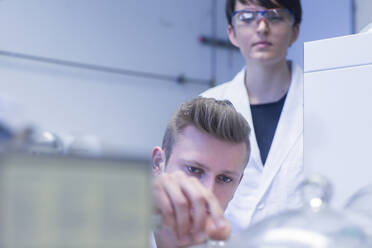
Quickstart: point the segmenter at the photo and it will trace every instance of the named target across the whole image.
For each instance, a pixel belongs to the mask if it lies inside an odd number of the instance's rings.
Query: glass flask
[[[370,237],[371,241],[372,239],[372,183],[362,188],[352,195],[348,200],[345,206],[345,209],[357,215],[365,225],[365,229]]]
[[[332,194],[332,186],[323,176],[313,176],[306,179],[300,186],[301,194],[302,192],[303,207],[293,210],[289,210],[265,219],[258,223],[251,226],[238,235],[225,242],[208,242],[205,247],[249,248],[349,248],[363,248],[372,247],[368,235],[363,227],[352,214],[348,214],[347,211],[334,209],[329,206],[329,202]]]

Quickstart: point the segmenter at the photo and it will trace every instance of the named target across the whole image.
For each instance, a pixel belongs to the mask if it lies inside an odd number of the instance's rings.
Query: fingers
[[[206,222],[208,214],[208,205],[205,192],[205,189],[196,178],[190,177],[183,177],[180,182],[182,186],[182,190],[188,199],[190,203],[191,227],[189,231],[192,237],[192,240],[198,243],[205,241],[208,238],[205,231],[206,227]]]
[[[190,236],[191,224],[191,214],[189,201],[182,189],[187,178],[185,174],[180,172],[170,174],[164,173],[156,178],[153,183],[153,191],[155,211],[161,215],[163,219],[163,225],[167,228],[173,231],[174,234],[181,244],[187,244],[192,241],[192,237]]]
[[[171,174],[164,174],[166,181],[164,184],[164,189],[168,196],[170,200],[173,210],[175,219],[177,235],[179,240],[183,243],[187,243],[191,241],[190,238],[191,220],[191,216],[190,205],[189,200],[184,193],[185,188],[188,185],[185,185],[187,178],[185,173],[178,173]]]
[[[161,225],[165,225],[171,229],[176,229],[176,222],[175,220],[173,207],[167,194],[164,190],[161,180],[154,180],[153,185],[153,200],[154,204],[155,212],[161,216]]]
[[[231,227],[229,222],[225,219],[222,222],[219,226],[216,226],[214,220],[213,222],[212,218],[208,218],[207,221],[207,225],[206,229],[207,231],[208,237],[214,240],[225,240],[229,238],[231,231]]]
[[[224,240],[228,238],[230,234],[231,230],[230,224],[224,217],[224,213],[217,199],[213,193],[202,185],[196,178],[191,178],[194,188],[198,191],[198,196],[194,197],[190,196],[194,212],[193,219],[193,230],[196,235],[194,235],[194,240],[200,242],[205,241],[207,237],[218,240]]]
[[[228,223],[224,218],[222,209],[215,195],[201,184],[197,178],[187,176],[182,172],[175,172],[171,174],[164,173],[156,178],[153,183],[153,190],[155,211],[162,216],[164,225],[172,231],[178,241],[177,245],[182,246],[200,243],[206,241],[207,237],[220,240],[228,237],[230,233],[230,227]]]
[[[209,190],[199,183],[199,191],[203,196],[207,205],[207,210],[208,216],[210,216],[217,226],[224,224],[223,219],[224,221],[224,213],[217,199],[213,193]]]

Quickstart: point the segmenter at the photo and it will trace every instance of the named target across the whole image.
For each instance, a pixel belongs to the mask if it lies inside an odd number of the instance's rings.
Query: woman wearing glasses
[[[245,170],[243,179],[225,213],[232,225],[232,231],[236,233],[263,218],[288,208],[298,207],[300,201],[296,192],[296,188],[302,178],[303,170],[303,73],[299,67],[286,59],[287,50],[297,39],[299,32],[302,13],[300,0],[226,0],[226,13],[229,24],[228,29],[228,35],[231,42],[239,48],[245,60],[246,65],[236,76],[232,81],[223,84],[204,92],[203,96],[230,100],[238,111],[242,113],[249,123],[253,131],[250,137],[252,147],[250,160]]]

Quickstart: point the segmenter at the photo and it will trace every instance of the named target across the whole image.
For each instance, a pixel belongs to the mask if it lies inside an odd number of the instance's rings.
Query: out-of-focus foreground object
[[[347,202],[345,206],[345,209],[353,212],[358,215],[368,223],[366,228],[370,236],[372,237],[372,184],[370,184],[362,188],[353,194]]]
[[[8,153],[0,155],[0,246],[4,248],[10,248],[33,247],[37,248],[46,247],[52,248],[63,247],[69,247],[73,248],[84,247],[148,247],[148,242],[150,223],[151,198],[149,193],[151,178],[148,162],[134,159],[109,157],[104,158],[60,155],[20,153],[14,154]]]
[[[318,176],[311,176],[305,180],[301,186],[301,190],[303,197],[303,207],[295,210],[290,210],[264,220],[250,227],[238,236],[231,239],[225,247],[238,248],[300,248],[337,248],[371,247],[371,240],[363,226],[358,219],[342,210],[337,210],[329,206],[329,202],[332,194],[332,188],[330,184],[324,177]]]

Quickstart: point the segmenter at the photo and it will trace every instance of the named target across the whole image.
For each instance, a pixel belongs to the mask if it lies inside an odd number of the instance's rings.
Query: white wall
[[[213,64],[216,63],[215,73],[218,84],[230,79],[242,68],[243,61],[239,52],[225,49],[217,49],[216,60],[212,62],[213,49],[198,42],[200,35],[212,36],[213,2],[217,3],[217,34],[219,38],[226,39],[226,22],[224,14],[224,0],[163,0],[159,1],[113,0],[84,0],[5,0],[0,2],[0,28],[2,35],[0,41],[0,50],[10,51],[111,67],[177,76],[183,74],[187,77],[210,80],[213,70]],[[141,156],[149,156],[152,147],[160,143],[167,120],[180,103],[197,95],[209,87],[205,85],[188,84],[180,85],[174,82],[105,73],[40,63],[0,56],[0,96],[13,102],[18,107],[6,112],[0,112],[6,120],[16,126],[32,123],[39,127],[53,131],[64,137],[78,134],[96,134],[103,143],[112,145],[123,151]],[[330,1],[314,0],[302,0],[304,15],[300,38],[289,52],[289,57],[303,65],[303,42],[318,39],[350,34],[351,30],[351,15],[350,0],[337,0],[337,12]]]
[[[0,41],[0,50],[10,51],[111,67],[177,76],[183,74],[188,77],[210,80],[209,58],[211,49],[198,43],[199,34],[209,34],[211,25],[211,1],[190,0],[186,1],[175,1],[171,0],[155,1],[116,0],[106,1],[94,0],[90,1],[76,0],[51,1],[46,0],[15,0],[0,2],[0,29],[4,35]],[[26,61],[0,56],[1,94],[17,103],[19,115],[13,115],[10,121],[16,125],[31,123],[62,135],[77,134],[96,134],[103,142],[146,157],[154,144],[159,144],[168,118],[180,103],[197,95],[208,87],[207,85],[179,84],[174,82],[96,72]]]
[[[289,49],[288,57],[291,58],[303,67],[303,48],[304,42],[340,36],[348,35],[352,33],[352,0],[339,0],[335,1],[315,0],[302,0],[303,14],[303,21],[301,25],[301,29],[299,38],[295,44]]]
[[[360,31],[368,24],[372,22],[372,17],[371,13],[372,9],[372,1],[368,0],[354,0],[355,18],[355,32],[359,32]]]

